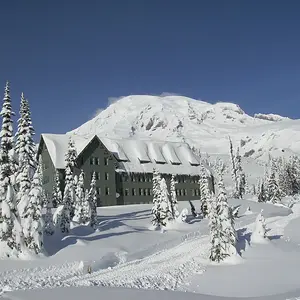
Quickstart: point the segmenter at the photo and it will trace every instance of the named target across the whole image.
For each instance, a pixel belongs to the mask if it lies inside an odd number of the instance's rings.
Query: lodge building
[[[152,177],[153,167],[159,171],[169,184],[172,174],[176,174],[176,191],[179,201],[188,200],[195,200],[200,198],[200,192],[198,183],[200,171],[200,159],[194,154],[186,143],[178,143],[161,141],[133,139],[112,139],[95,135],[91,137],[72,135],[77,153],[76,166],[73,172],[78,175],[82,169],[85,175],[84,182],[85,189],[89,188],[92,175],[95,171],[96,178],[97,206],[105,206],[148,203],[152,203]],[[38,156],[41,156],[43,165],[43,184],[47,197],[51,198],[53,188],[55,180],[55,170],[59,172],[62,192],[64,188],[65,155],[68,148],[69,135],[65,134],[42,134],[38,149]],[[207,175],[210,181],[211,187],[213,187],[213,177],[207,168]]]

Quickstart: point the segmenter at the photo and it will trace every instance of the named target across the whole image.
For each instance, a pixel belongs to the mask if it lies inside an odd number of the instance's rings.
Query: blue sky
[[[300,23],[300,1],[248,0],[180,0],[54,0],[50,1],[30,0],[11,0],[1,2],[0,17],[0,85],[10,79],[14,109],[18,111],[20,93],[24,91],[31,104],[34,125],[38,135],[42,132],[62,133],[77,127],[92,117],[97,109],[106,106],[108,98],[132,94],[158,94],[169,92],[181,94],[210,102],[229,101],[237,103],[248,113],[261,112],[272,112],[300,119],[300,41],[299,37]]]

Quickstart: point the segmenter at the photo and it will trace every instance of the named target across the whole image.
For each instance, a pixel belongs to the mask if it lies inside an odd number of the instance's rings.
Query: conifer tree
[[[59,211],[59,215],[57,217],[59,224],[58,224],[62,233],[68,233],[70,229],[71,216],[70,216],[71,196],[71,190],[70,185],[66,185],[65,187],[63,200],[63,204],[57,210]]]
[[[76,187],[75,194],[75,196],[76,201],[75,202],[75,214],[73,220],[79,223],[81,223],[83,219],[83,203],[85,199],[84,182],[84,173],[82,169],[81,172],[77,181],[77,184],[75,180]]]
[[[236,154],[234,160],[235,158],[235,164],[234,164],[236,169],[237,183],[237,194],[238,198],[242,199],[242,198],[245,193],[245,187],[246,183],[245,174],[243,171],[241,163],[241,157],[239,152],[239,148],[237,148]]]
[[[31,188],[29,194],[29,201],[27,207],[25,208],[23,222],[24,241],[27,248],[33,251],[37,254],[43,252],[43,231],[42,208],[42,185],[40,181],[40,171],[38,167],[33,177]]]
[[[62,194],[60,186],[59,172],[56,169],[54,184],[52,194],[52,204],[55,208],[62,204]]]
[[[267,229],[266,226],[265,219],[263,215],[263,210],[261,210],[256,219],[255,226],[255,228],[251,236],[251,242],[256,243],[258,243],[265,242],[266,238]]]
[[[16,198],[12,184],[12,180],[14,168],[10,152],[13,148],[13,122],[12,118],[14,114],[12,110],[10,94],[9,84],[7,81],[5,88],[2,109],[0,113],[2,119],[2,123],[0,135],[1,140],[0,145],[0,208],[1,206],[0,215],[0,241],[4,242],[12,250],[11,252],[17,255],[21,252],[22,236],[22,232],[19,218],[16,206]]]
[[[175,177],[174,173],[171,178],[170,187],[170,198],[171,206],[172,218],[175,219],[179,216],[178,205],[177,197],[176,192],[176,186],[177,182],[175,178]]]
[[[97,205],[96,186],[96,175],[94,171],[90,185],[90,189],[88,193],[88,199],[91,212],[89,213],[91,214],[90,219],[90,226],[94,229],[96,229],[97,225]]]
[[[18,169],[21,173],[25,165],[26,167],[29,165],[30,177],[31,179],[36,168],[36,161],[35,157],[36,153],[36,148],[35,144],[33,140],[34,132],[31,119],[31,114],[29,106],[29,103],[27,99],[25,99],[23,92],[21,95],[20,116],[18,120],[18,127],[16,135],[15,153],[17,157],[18,165],[19,163]],[[19,183],[17,179],[17,186]]]
[[[152,189],[153,198],[152,217],[153,215],[152,222],[153,226],[156,228],[160,227],[161,225],[165,226],[163,225],[165,224],[161,224],[161,218],[160,214],[161,208],[161,199],[162,197],[161,192],[161,188],[160,184],[161,180],[161,176],[156,168],[153,170]]]
[[[268,201],[272,202],[273,204],[282,202],[281,201],[280,197],[280,193],[277,181],[275,175],[275,168],[273,165],[269,173],[268,184],[267,188],[268,190]],[[274,162],[273,163],[274,165]]]
[[[199,181],[200,189],[200,193],[201,211],[203,217],[207,217],[209,208],[209,203],[210,195],[209,184],[207,174],[204,166],[201,163],[200,177]]]
[[[65,170],[65,185],[68,186],[69,207],[70,218],[72,219],[74,217],[75,209],[75,196],[74,177],[74,173],[73,175],[74,168],[76,164],[76,160],[77,154],[76,150],[75,145],[71,137],[69,139],[68,146],[68,150],[65,156],[66,167]]]
[[[233,193],[235,197],[238,195],[239,188],[238,183],[238,176],[237,172],[236,161],[233,148],[233,146],[230,136],[229,138],[230,153],[231,165],[231,173],[232,179],[234,186],[234,191]]]
[[[172,209],[171,203],[169,198],[169,194],[166,182],[164,178],[162,178],[160,182],[161,197],[160,210],[160,224],[164,225],[165,224],[170,220],[173,220]]]
[[[236,237],[236,232],[234,228],[234,219],[230,208],[228,204],[227,197],[221,171],[219,173],[218,190],[218,194],[217,199],[212,196],[212,200],[211,208],[209,214],[210,221],[211,243],[210,260],[213,261],[219,262],[223,260],[227,257],[237,254],[236,245],[237,240]]]

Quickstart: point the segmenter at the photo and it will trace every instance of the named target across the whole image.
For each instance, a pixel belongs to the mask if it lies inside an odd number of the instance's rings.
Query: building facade
[[[200,161],[190,149],[188,145],[183,143],[175,143],[147,140],[122,139],[118,140],[95,136],[89,137],[72,136],[77,152],[76,165],[73,172],[78,176],[82,169],[85,175],[84,181],[85,189],[89,189],[92,176],[94,172],[96,176],[96,186],[98,206],[124,205],[129,204],[152,203],[152,176],[153,168],[157,168],[169,185],[172,174],[176,175],[176,193],[179,201],[186,200],[195,200],[200,198],[200,192],[198,183],[200,171]],[[43,184],[47,197],[51,198],[55,179],[55,172],[59,172],[62,192],[64,188],[65,155],[67,151],[69,136],[61,134],[42,134],[38,150],[38,156],[41,156],[43,164]],[[207,168],[207,175],[210,180],[211,187],[213,187],[213,177]]]

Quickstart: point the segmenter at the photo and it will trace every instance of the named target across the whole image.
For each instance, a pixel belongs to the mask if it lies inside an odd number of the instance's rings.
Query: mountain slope
[[[182,96],[159,96],[133,95],[119,99],[95,117],[69,133],[80,135],[98,134],[104,136],[120,138],[121,137],[151,138],[159,140],[184,141],[199,148],[204,152],[219,154],[228,154],[228,135],[232,138],[234,143],[240,147],[243,155],[252,157],[266,159],[270,153],[274,155],[289,155],[295,153],[300,153],[300,120],[293,120],[273,114],[257,114],[253,117],[247,114],[237,104],[220,102],[212,104]]]

